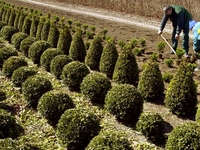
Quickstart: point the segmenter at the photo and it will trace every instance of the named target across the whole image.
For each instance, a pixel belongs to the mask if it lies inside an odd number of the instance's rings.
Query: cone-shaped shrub
[[[49,48],[51,47],[49,43],[45,41],[37,41],[33,43],[29,48],[28,52],[28,56],[35,64],[39,64],[40,62],[40,58],[43,52]]]
[[[28,56],[28,51],[30,47],[30,46],[37,40],[33,37],[28,36],[28,37],[22,40],[20,44],[20,49],[19,49],[27,58]]]
[[[97,70],[98,72],[99,68],[99,65],[101,56],[103,49],[102,40],[100,36],[96,36],[93,41],[92,41],[90,46],[87,52],[87,54],[85,60],[86,65],[90,67],[91,70]]]
[[[84,150],[85,148],[89,143],[92,138],[97,135],[100,130],[100,121],[98,117],[87,109],[75,108],[73,109],[69,109],[64,112],[59,121],[57,127],[57,135],[59,142],[62,147],[64,147],[69,150]]]
[[[1,29],[1,33],[4,40],[6,40],[10,42],[12,35],[15,35],[13,34],[17,33],[17,29],[14,28],[14,27],[6,25],[7,26],[5,26]]]
[[[46,16],[44,24],[42,28],[41,36],[41,40],[47,41],[48,40],[48,36],[50,27],[50,15],[49,15],[47,16]]]
[[[137,88],[132,85],[126,84],[119,84],[114,86],[108,91],[108,92],[105,99],[105,106],[104,104],[105,109],[109,111],[111,114],[115,115],[118,121],[122,121],[121,122],[130,124],[135,125],[140,115],[143,110],[143,100],[141,95],[137,90]]]
[[[29,36],[25,33],[21,32],[18,32],[14,34],[11,39],[11,44],[14,45],[17,50],[21,49],[20,48],[20,45],[22,41],[23,40]]]
[[[45,68],[45,70],[49,72],[50,70],[50,66],[52,59],[56,56],[60,54],[62,54],[62,53],[59,49],[55,48],[49,48],[43,52],[40,59],[40,65]]]
[[[56,20],[55,22],[54,20],[50,22],[50,27],[47,42],[48,40],[48,42],[52,47],[56,48],[57,46],[58,41],[59,37],[59,31],[56,25]]]
[[[5,26],[7,25],[5,22],[1,21],[0,22],[0,30]]]
[[[151,102],[158,102],[156,101],[160,100],[164,93],[164,81],[163,81],[161,72],[157,63],[158,62],[151,60],[153,61],[150,61],[144,65],[143,70],[141,76],[139,80],[138,86],[138,90],[141,94],[143,96],[144,100]]]
[[[37,27],[36,38],[37,40],[41,40],[41,34],[42,30],[46,17],[44,16],[40,16],[39,22]]]
[[[75,34],[71,43],[70,49],[69,51],[69,55],[73,60],[77,61],[84,62],[86,54],[86,51],[84,43],[82,36],[82,34],[80,30],[78,30]]]
[[[68,87],[71,91],[79,91],[80,89],[80,85],[83,79],[86,75],[90,73],[89,69],[87,67],[84,63],[77,61],[73,61],[69,63],[64,66],[62,73],[61,78],[63,81]]]
[[[112,130],[108,130],[100,133],[92,139],[88,145],[85,150],[93,150],[91,149],[98,150],[96,149],[101,150],[109,149],[112,150],[133,150],[129,141],[126,134],[120,131]]]
[[[75,106],[71,98],[66,92],[58,91],[49,91],[42,95],[42,96],[39,100],[37,108],[44,118],[48,120],[49,124],[53,126],[56,126],[60,117],[65,111],[65,110],[76,107]]]
[[[50,64],[50,72],[55,75],[57,79],[60,79],[61,73],[62,75],[63,68],[65,65],[73,61],[70,57],[64,54],[60,54],[62,55],[58,55],[53,58]]]
[[[116,63],[112,79],[117,83],[128,84],[134,84],[137,80],[138,82],[138,77],[139,73],[138,64],[137,64],[135,56],[130,47],[126,46],[123,50],[121,54],[119,56]]]
[[[113,41],[108,41],[106,45],[103,50],[100,61],[100,66],[99,68],[102,73],[105,73],[108,78],[112,78],[114,69],[115,67],[116,62],[118,58],[118,54],[117,49]]]
[[[82,94],[93,103],[104,104],[105,96],[110,88],[111,88],[111,83],[109,79],[104,75],[98,72],[94,72],[89,74],[85,77],[84,77],[80,87],[81,91]]]
[[[67,26],[64,26],[61,30],[60,28],[59,36],[58,45],[57,43],[57,48],[59,48],[64,54],[69,55],[69,51],[72,40],[72,36]]]
[[[24,20],[24,22],[22,28],[22,32],[26,33],[26,34],[30,35],[30,31],[32,22],[31,15],[27,15]]]
[[[14,23],[16,15],[16,10],[14,9],[12,9],[9,17],[8,24],[9,25],[14,27]]]
[[[6,92],[0,89],[0,101],[2,101],[6,99]]]
[[[12,75],[11,80],[14,85],[14,86],[19,87],[21,87],[23,82],[29,77],[34,75],[38,72],[36,70],[30,67],[26,66],[21,66],[23,67],[20,67],[14,71]]]
[[[2,68],[4,61],[8,59],[9,57],[14,56],[18,56],[18,54],[16,50],[11,47],[3,46],[4,47],[0,48],[0,68]]]
[[[8,5],[5,16],[5,20],[4,20],[7,25],[8,23],[11,12],[12,8],[9,6]]]
[[[20,15],[18,25],[18,29],[21,33],[22,32],[22,28],[24,23],[25,17],[27,16],[27,12],[23,12],[25,11],[23,9],[20,13]]]
[[[200,126],[197,124],[193,122],[189,122],[182,125],[180,125],[174,128],[170,133],[168,137],[167,143],[166,144],[165,149],[170,150],[174,150],[189,149],[196,150],[200,149]]]
[[[6,60],[4,61],[2,69],[3,74],[7,76],[7,77],[11,77],[14,71],[20,67],[24,66],[28,66],[28,64],[24,58],[19,56],[12,56],[10,57]]]
[[[200,105],[199,103],[195,117],[196,122],[200,125]]]
[[[6,6],[3,6],[3,10],[2,17],[1,17],[3,22],[5,22],[5,18],[7,10]]]
[[[157,113],[151,112],[143,112],[139,118],[139,119],[136,125],[136,129],[140,132],[146,137],[150,140],[154,142],[155,143],[160,143],[160,144],[164,143],[164,121],[161,116]]]
[[[30,29],[30,36],[32,37],[36,37],[37,29],[37,27],[39,23],[39,16],[36,14],[34,14],[32,18]]]
[[[15,12],[16,14],[13,27],[17,29],[18,29],[18,26],[20,15],[22,9],[23,8],[19,6],[16,10]]]
[[[164,102],[167,108],[169,108],[171,112],[179,116],[184,117],[190,117],[190,116],[195,114],[197,105],[197,91],[195,83],[193,79],[193,74],[190,68],[185,61],[184,63],[181,63],[177,71],[173,77],[167,89],[167,90]]]
[[[22,87],[22,93],[24,97],[25,100],[27,101],[28,105],[34,108],[36,108],[38,103],[38,101],[41,97],[42,95],[48,91],[52,90],[52,86],[51,82],[47,79],[40,76],[32,76],[28,78],[23,82]]]

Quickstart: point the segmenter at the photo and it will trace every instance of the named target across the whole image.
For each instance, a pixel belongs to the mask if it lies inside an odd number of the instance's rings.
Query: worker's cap
[[[192,30],[192,29],[195,25],[197,22],[194,20],[190,20],[189,23],[189,29]]]

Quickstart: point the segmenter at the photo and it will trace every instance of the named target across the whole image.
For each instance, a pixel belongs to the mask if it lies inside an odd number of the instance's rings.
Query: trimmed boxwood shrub
[[[87,52],[87,54],[85,58],[85,62],[87,66],[89,66],[91,70],[97,70],[98,72],[99,68],[99,65],[101,56],[103,49],[102,40],[100,36],[96,36],[98,37],[95,37],[93,41],[92,41],[90,46]]]
[[[0,68],[2,68],[4,61],[8,59],[9,57],[14,56],[18,56],[18,54],[16,50],[11,47],[3,46],[4,47],[0,48]]]
[[[17,33],[17,29],[14,28],[14,27],[8,25],[4,26],[1,30],[1,33],[4,40],[6,40],[10,42],[11,38],[13,34]]]
[[[89,111],[91,110],[80,108],[75,108],[73,109],[67,109],[61,117],[57,125],[57,135],[60,145],[68,149],[69,150],[84,150],[85,148],[89,143],[91,139],[99,133],[100,129],[100,119],[93,113]]]
[[[20,48],[20,45],[22,41],[23,40],[29,36],[25,33],[21,32],[18,32],[14,34],[11,39],[11,44],[14,45],[17,50],[21,49]]]
[[[28,36],[28,37],[22,40],[20,44],[20,49],[19,49],[22,53],[23,51],[23,53],[27,58],[28,56],[28,51],[31,45],[35,42],[36,42],[36,39],[33,37]]]
[[[5,22],[1,21],[0,22],[0,30],[5,26],[7,25]]]
[[[16,10],[14,9],[12,9],[9,17],[8,23],[9,24],[7,25],[14,26],[14,23],[16,15]]]
[[[104,131],[100,133],[92,139],[88,145],[85,150],[103,150],[107,149],[112,150],[133,150],[129,141],[126,134],[120,131],[112,130],[107,130],[109,131]]]
[[[6,99],[6,92],[0,89],[0,101],[2,101]]]
[[[113,86],[108,92],[105,98],[105,106],[104,104],[105,109],[109,111],[112,114],[116,116],[117,120],[124,123],[131,124],[135,125],[138,120],[139,117],[143,110],[143,100],[141,95],[137,90],[137,88],[132,85],[126,84],[119,84],[114,86]]]
[[[37,41],[33,43],[29,48],[28,52],[28,56],[35,64],[39,64],[40,62],[40,58],[43,52],[49,48],[51,47],[49,43],[45,41]]]
[[[40,16],[39,22],[37,27],[36,38],[37,40],[41,40],[41,34],[42,30],[46,17],[44,16]]]
[[[39,16],[36,14],[35,13],[32,17],[32,19],[30,29],[30,36],[32,37],[36,37],[37,29],[37,27],[39,23]]]
[[[70,57],[64,54],[60,54],[60,55],[55,56],[52,60],[50,64],[50,72],[55,75],[57,79],[60,79],[61,73],[62,75],[63,68],[65,65],[73,61]]]
[[[157,62],[155,61],[150,61],[144,65],[142,73],[139,79],[138,87],[138,91],[140,92],[144,99],[145,100],[151,102],[155,102],[160,101],[164,94],[164,82],[162,78],[162,75]]]
[[[57,21],[56,23],[56,20],[54,20],[50,22],[50,27],[47,42],[48,40],[48,42],[52,47],[56,48],[57,46],[58,41],[59,37],[59,31],[56,25]]]
[[[16,14],[13,27],[17,29],[18,29],[18,25],[20,16],[20,12],[22,9],[22,7],[18,6],[15,13],[16,13]]]
[[[19,87],[21,87],[23,82],[29,77],[34,75],[38,72],[36,70],[30,67],[26,66],[21,66],[23,67],[20,67],[14,71],[12,75],[11,80],[14,85],[14,86]]]
[[[196,122],[200,125],[200,104],[198,104],[197,112],[196,113],[195,118]]]
[[[90,73],[89,69],[87,67],[84,63],[77,61],[73,61],[69,63],[64,66],[63,69],[61,76],[61,78],[63,81],[68,87],[71,91],[79,91],[80,89],[80,85],[83,79],[86,75]]]
[[[105,74],[106,74],[107,77],[111,79],[113,75],[113,73],[117,59],[118,59],[118,54],[117,49],[113,41],[108,41],[106,45],[103,50],[100,61],[100,68],[99,66],[100,72],[101,72]]]
[[[44,26],[43,24],[41,35],[41,40],[47,41],[48,40],[48,36],[50,27],[50,14],[48,14],[45,19]]]
[[[45,68],[45,70],[49,72],[50,71],[50,67],[51,61],[56,55],[62,54],[62,52],[57,48],[49,48],[43,52],[40,58],[40,65]]]
[[[7,76],[7,77],[11,77],[14,71],[20,67],[24,66],[28,66],[28,64],[26,60],[25,61],[24,57],[18,56],[12,56],[10,57],[6,60],[4,61],[2,69],[3,74]]]
[[[182,62],[179,66],[178,70],[177,71],[174,75],[167,89],[164,102],[167,108],[173,113],[181,117],[190,117],[195,115],[197,106],[197,91],[195,83],[193,79],[193,71],[192,73],[191,68],[186,62]]]
[[[109,79],[104,75],[98,72],[93,72],[84,77],[80,87],[81,91],[81,92],[85,97],[91,101],[91,102],[96,103],[104,104],[105,96],[110,88],[111,88],[111,83]]]
[[[171,131],[168,137],[165,148],[168,150],[189,149],[197,150],[200,149],[200,126],[194,122],[190,122],[183,124],[176,127]]]
[[[52,86],[51,82],[47,79],[40,76],[32,76],[28,78],[23,82],[22,87],[22,93],[24,97],[25,100],[27,101],[28,105],[34,108],[36,108],[38,103],[38,101],[41,97],[42,95],[48,91],[52,90]]]
[[[31,16],[32,18],[31,14],[30,14],[26,16],[24,20],[24,22],[22,28],[22,32],[26,33],[26,34],[30,35],[30,30],[32,21]]]
[[[18,29],[21,33],[22,32],[22,28],[24,23],[25,17],[29,14],[23,10],[20,12],[20,16],[18,24]]]
[[[56,126],[60,117],[67,109],[74,108],[75,106],[71,98],[66,92],[58,91],[49,91],[42,95],[42,96],[39,100],[37,108],[40,113],[41,113],[44,118],[48,120],[49,124]]]
[[[164,143],[164,121],[160,115],[160,114],[153,112],[143,112],[140,116],[138,121],[136,125],[136,129],[140,132],[146,137],[150,140],[156,143]]]

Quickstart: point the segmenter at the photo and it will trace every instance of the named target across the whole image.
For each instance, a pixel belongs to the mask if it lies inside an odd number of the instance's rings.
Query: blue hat
[[[195,25],[197,22],[193,20],[190,20],[189,23],[189,29],[192,30],[192,29]]]

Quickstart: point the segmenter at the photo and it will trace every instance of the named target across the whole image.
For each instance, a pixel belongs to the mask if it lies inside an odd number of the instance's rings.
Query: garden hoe
[[[175,55],[176,55],[176,52],[171,46],[162,34],[160,34],[163,39],[167,44]]]

